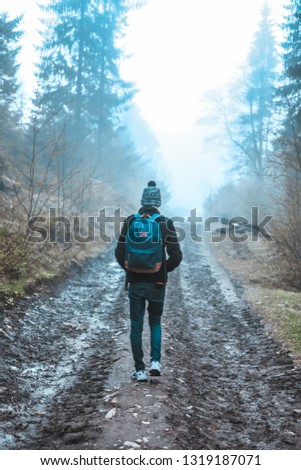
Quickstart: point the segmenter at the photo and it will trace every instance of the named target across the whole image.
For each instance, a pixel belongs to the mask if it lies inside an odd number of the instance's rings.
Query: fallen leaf
[[[128,447],[136,448],[140,448],[141,446],[135,442],[127,441],[125,441],[123,445],[123,446]]]
[[[112,409],[108,411],[105,417],[105,419],[110,419],[114,417],[116,413],[116,408],[112,408]]]

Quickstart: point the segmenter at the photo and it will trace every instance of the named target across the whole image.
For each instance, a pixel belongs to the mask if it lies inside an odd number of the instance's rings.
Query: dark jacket
[[[160,270],[156,273],[138,273],[130,271],[127,272],[127,280],[129,283],[144,282],[167,282],[167,273],[173,271],[180,263],[182,259],[182,254],[173,222],[172,220],[162,215],[155,220],[160,224],[162,232],[163,246],[163,262]],[[115,251],[115,256],[117,261],[122,268],[125,269],[125,245],[126,235],[129,225],[133,219],[132,214],[124,222],[118,242]],[[142,207],[139,211],[140,215],[146,213],[150,215],[156,213],[160,213],[156,207]],[[166,259],[166,251],[168,256]]]

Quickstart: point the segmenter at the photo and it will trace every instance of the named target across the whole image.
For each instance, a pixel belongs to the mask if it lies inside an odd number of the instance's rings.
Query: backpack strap
[[[129,227],[133,220],[141,216],[140,215],[139,213],[135,213],[137,214],[133,214],[129,216],[128,221],[128,227]]]
[[[153,220],[155,220],[162,215],[158,213],[154,213],[150,218]]]
[[[144,214],[136,213],[138,214],[134,214],[130,217],[135,218],[140,217],[155,220],[159,217],[162,215],[158,213],[155,213],[151,215],[150,215],[146,213],[142,213]]]

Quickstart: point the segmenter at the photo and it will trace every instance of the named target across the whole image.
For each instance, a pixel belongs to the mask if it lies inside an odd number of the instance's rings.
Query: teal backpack
[[[129,271],[133,271],[139,273],[155,273],[159,271],[162,265],[163,259],[163,248],[162,235],[160,225],[156,220],[161,215],[157,213],[151,216],[148,214],[134,214],[129,226],[126,237],[125,252],[125,268]]]

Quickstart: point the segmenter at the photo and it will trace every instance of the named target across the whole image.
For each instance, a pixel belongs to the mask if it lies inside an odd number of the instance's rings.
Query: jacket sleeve
[[[166,249],[168,257],[166,261],[166,268],[167,272],[171,272],[181,263],[182,259],[182,253],[175,228],[172,219],[167,219],[166,226],[167,230],[165,238]]]
[[[126,235],[128,227],[128,219],[126,219],[123,224],[121,231],[115,250],[115,257],[119,265],[125,270],[125,245]]]

